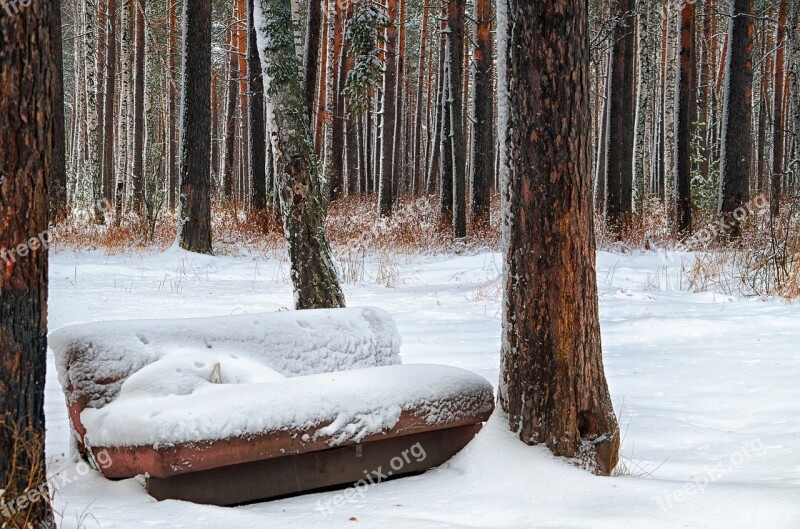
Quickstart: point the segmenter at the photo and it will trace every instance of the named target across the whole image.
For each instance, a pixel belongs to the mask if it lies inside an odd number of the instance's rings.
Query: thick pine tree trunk
[[[490,0],[477,0],[476,5],[477,26],[476,31],[476,47],[474,56],[475,78],[475,124],[471,166],[472,171],[471,214],[473,221],[476,225],[488,225],[490,208],[490,191],[494,180],[495,160],[495,134],[496,126],[494,116],[494,73],[493,44],[491,36],[493,23],[493,15]]]
[[[248,142],[250,154],[249,175],[252,191],[252,208],[256,210],[262,210],[267,207],[266,146],[266,130],[264,110],[264,85],[257,44],[254,22],[254,0],[247,0],[247,71],[248,85],[249,135]]]
[[[723,111],[722,151],[721,172],[721,188],[719,214],[730,229],[728,233],[731,238],[738,238],[741,234],[739,222],[733,214],[736,209],[746,204],[749,200],[750,171],[752,166],[753,144],[751,120],[752,116],[752,93],[753,71],[752,57],[753,47],[753,0],[731,0],[730,4],[731,14],[729,31],[730,41],[727,52]]]
[[[265,82],[267,118],[276,170],[276,186],[280,199],[285,234],[288,243],[296,308],[303,309],[344,307],[345,301],[338,280],[324,226],[327,207],[327,190],[322,183],[319,163],[315,154],[309,116],[305,111],[307,103],[301,82],[297,75],[298,67],[295,51],[291,4],[290,0],[255,0],[254,7],[259,50]]]
[[[378,211],[381,217],[392,215],[393,192],[395,177],[395,125],[397,118],[397,89],[398,85],[397,70],[397,24],[397,0],[387,0],[387,13],[389,24],[385,31],[385,69],[383,78],[381,150]]]
[[[211,117],[210,113],[211,47],[211,0],[184,0],[183,7],[183,76],[180,139],[180,194],[179,241],[181,248],[194,252],[212,254],[210,210],[210,143]]]
[[[42,242],[48,242],[48,186],[53,174],[56,125],[55,101],[64,95],[56,71],[60,63],[55,57],[53,38],[60,30],[59,2],[35,2],[10,13],[0,12],[0,175],[0,352],[0,489],[4,490],[0,526],[12,528],[56,529],[46,479],[44,394],[47,359],[47,319],[48,253]],[[23,506],[17,498],[26,499]]]
[[[695,42],[694,4],[686,3],[682,7],[680,41],[679,100],[677,122],[676,127],[677,133],[677,173],[676,196],[676,217],[678,234],[687,234],[691,232],[692,228],[691,178],[692,160],[692,127],[696,117],[695,98],[696,94],[695,71]]]
[[[623,224],[627,221],[632,211],[633,187],[633,149],[634,145],[635,115],[633,92],[634,84],[634,27],[632,14],[635,6],[634,0],[614,0],[613,13],[616,18],[616,26],[613,37],[613,55],[609,72],[611,86],[610,91],[606,163],[607,169],[606,183],[607,187],[606,208],[606,217],[611,227],[619,234]]]
[[[510,428],[527,444],[546,444],[555,455],[578,459],[599,474],[609,474],[617,464],[620,436],[603,370],[598,310],[590,171],[590,143],[588,17],[586,0],[555,0],[547,2],[510,1],[497,4],[502,38],[500,79],[508,83],[500,92],[502,141],[505,145],[504,182],[506,255],[504,325],[500,390],[500,403],[508,415]]]

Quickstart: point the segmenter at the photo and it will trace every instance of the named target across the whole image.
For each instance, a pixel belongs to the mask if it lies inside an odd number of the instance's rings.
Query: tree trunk
[[[114,135],[114,107],[116,96],[116,63],[117,59],[116,44],[116,0],[108,0],[106,7],[107,9],[105,17],[107,28],[105,67],[105,73],[104,120],[103,125],[104,129],[103,140],[103,167],[102,171],[103,179],[103,197],[106,204],[112,204],[116,179],[114,153],[115,140]]]
[[[180,194],[179,241],[181,248],[192,252],[212,254],[210,210],[210,143],[211,117],[210,113],[211,47],[211,0],[183,0],[183,86],[180,133]]]
[[[776,35],[775,78],[773,92],[774,96],[773,151],[772,166],[771,205],[773,214],[778,214],[783,193],[782,185],[783,181],[784,141],[784,106],[783,102],[784,92],[784,67],[785,45],[785,31],[787,12],[787,0],[781,0],[779,11]]]
[[[169,36],[168,61],[168,155],[169,172],[168,199],[169,208],[174,211],[176,207],[176,195],[178,183],[178,143],[176,105],[177,99],[177,79],[175,57],[177,46],[177,17],[176,13],[177,1],[170,1],[168,14]]]
[[[489,224],[490,204],[490,190],[494,180],[496,126],[494,116],[494,62],[492,37],[493,15],[490,0],[477,0],[476,5],[477,26],[476,31],[476,47],[474,56],[475,74],[475,124],[471,166],[472,174],[471,215],[474,223],[479,226],[485,226]]]
[[[234,161],[236,129],[236,114],[239,84],[238,80],[239,74],[238,68],[237,47],[235,43],[234,16],[232,15],[229,25],[228,87],[225,121],[225,152],[223,160],[222,177],[222,193],[225,198],[232,199],[234,184]]]
[[[47,360],[48,230],[48,186],[53,175],[56,120],[63,118],[55,114],[54,102],[64,96],[56,72],[60,62],[56,59],[54,37],[60,30],[59,2],[37,2],[20,8],[9,2],[0,13],[0,135],[0,284],[0,424],[0,488],[4,491],[0,522],[3,527],[56,529],[46,480],[44,390]]]
[[[415,104],[414,123],[414,136],[413,145],[414,153],[413,158],[414,162],[413,169],[413,191],[416,194],[422,191],[422,177],[425,166],[422,154],[423,136],[422,138],[423,110],[424,79],[426,68],[426,54],[428,40],[430,3],[426,1],[422,7],[423,11],[422,18],[420,40],[420,51],[417,70],[418,74],[418,84]],[[426,96],[430,100],[432,95],[428,89]]]
[[[322,2],[326,0],[310,0],[308,3],[308,11],[306,27],[306,34],[303,69],[304,75],[304,92],[308,111],[309,119],[312,118],[316,95],[318,66],[320,57],[320,45],[322,29]]]
[[[694,4],[688,2],[683,4],[681,19],[680,48],[679,93],[679,105],[676,128],[677,132],[677,154],[676,214],[677,228],[679,234],[690,234],[692,227],[691,178],[692,160],[692,128],[696,118],[695,98],[696,94],[695,71],[695,41]]]
[[[134,211],[141,214],[144,203],[144,152],[145,130],[145,64],[146,60],[145,47],[145,16],[146,0],[134,0],[135,26],[135,77],[134,84],[134,121],[133,166],[133,201],[132,206]]]
[[[557,0],[535,4],[524,0],[509,0],[507,19],[505,2],[498,3],[499,37],[509,42],[501,44],[501,76],[508,86],[500,91],[502,111],[508,121],[500,125],[505,145],[505,235],[506,241],[504,330],[499,401],[508,415],[510,428],[527,444],[546,444],[555,455],[579,460],[599,474],[609,474],[617,464],[620,436],[603,370],[595,266],[595,245],[591,204],[588,19],[586,0]]]
[[[679,8],[677,0],[669,0],[665,8],[664,31],[665,40],[664,45],[663,115],[662,124],[664,130],[662,135],[663,169],[662,185],[664,198],[670,220],[674,220],[675,209],[672,205],[676,203],[677,162],[676,139],[677,132],[676,128],[677,118],[675,114],[677,106],[677,78],[678,74],[676,53],[679,48],[678,42],[679,36]]]
[[[247,56],[247,75],[249,86],[248,94],[249,124],[249,135],[248,142],[250,154],[250,169],[249,178],[252,188],[252,207],[256,210],[262,210],[267,207],[266,154],[266,127],[264,117],[264,86],[258,51],[254,22],[254,0],[247,0],[247,37],[248,41]]]
[[[397,90],[398,82],[397,73],[397,4],[397,0],[387,0],[387,6],[388,26],[385,31],[385,66],[382,95],[382,119],[380,173],[379,186],[379,215],[382,217],[391,215],[393,202],[393,188],[395,177],[395,123],[397,119]]]
[[[640,1],[640,10],[637,16],[638,52],[638,65],[635,118],[634,163],[633,173],[634,183],[634,209],[637,214],[642,214],[646,190],[646,185],[651,169],[650,153],[652,138],[651,130],[652,118],[654,111],[652,93],[650,89],[650,84],[654,76],[653,37],[654,30],[652,12],[656,11],[656,7],[651,0]]]
[[[443,136],[445,147],[442,152],[443,166],[447,169],[442,172],[442,187],[445,188],[445,179],[450,180],[452,196],[451,206],[453,231],[456,238],[466,237],[466,173],[466,147],[463,105],[463,81],[465,0],[447,0],[447,26],[445,52],[446,74],[445,78],[444,123]]]
[[[296,309],[344,307],[345,301],[338,280],[326,236],[324,224],[327,207],[327,191],[321,181],[319,164],[315,154],[309,117],[305,110],[307,103],[302,85],[297,75],[298,68],[295,50],[291,4],[290,0],[256,0],[254,6],[256,16],[259,48],[264,76],[268,122],[276,170],[277,189],[280,199],[285,234],[288,244]]]
[[[634,0],[615,0],[613,12],[617,22],[613,37],[614,41],[611,67],[609,71],[610,79],[609,122],[606,161],[607,170],[606,183],[607,187],[606,208],[606,217],[611,227],[619,235],[623,224],[627,222],[632,211],[633,187],[633,150],[635,125],[634,121],[635,115],[633,92],[634,86],[634,33],[633,22]]]
[[[731,14],[729,31],[730,41],[727,51],[723,112],[721,179],[721,189],[719,211],[720,215],[729,228],[728,235],[732,238],[738,238],[741,234],[739,221],[734,217],[734,211],[749,202],[749,187],[753,150],[752,127],[752,93],[753,71],[752,59],[753,43],[753,0],[731,0]]]

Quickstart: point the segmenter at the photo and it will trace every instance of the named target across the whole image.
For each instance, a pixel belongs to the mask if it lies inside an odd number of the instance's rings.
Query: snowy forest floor
[[[109,482],[93,472],[84,476],[70,455],[68,418],[50,354],[46,393],[47,453],[63,528],[237,528],[241,527],[302,528],[645,528],[792,528],[800,526],[800,309],[779,299],[740,299],[714,292],[693,293],[683,290],[682,268],[694,257],[654,253],[597,254],[605,369],[624,437],[622,476],[601,479],[550,456],[545,448],[524,446],[507,428],[499,410],[476,439],[449,463],[426,474],[376,485],[340,505],[341,490],[233,508],[218,508],[171,501],[159,503],[148,496],[139,480]],[[49,326],[51,332],[67,325],[113,319],[210,316],[271,311],[293,306],[286,259],[250,254],[237,257],[199,257],[173,248],[155,255],[119,255],[61,250],[51,257]],[[379,306],[395,317],[403,339],[402,356],[405,363],[442,363],[471,369],[498,384],[501,322],[501,254],[486,251],[467,255],[365,256],[344,286],[349,306]]]

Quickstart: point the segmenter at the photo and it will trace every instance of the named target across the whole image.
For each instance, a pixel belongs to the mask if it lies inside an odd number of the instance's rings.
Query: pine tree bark
[[[452,190],[451,220],[455,238],[466,238],[466,138],[464,122],[463,88],[464,66],[464,54],[465,0],[447,0],[447,24],[445,58],[446,66],[443,137],[445,146],[442,151],[443,166],[447,168],[442,174],[442,188],[445,189],[445,179],[449,179]]]
[[[611,87],[610,91],[606,162],[607,170],[606,183],[607,187],[606,206],[606,217],[610,227],[620,235],[621,228],[628,220],[632,211],[633,187],[633,150],[635,125],[634,121],[635,115],[633,92],[634,84],[634,29],[633,22],[634,0],[614,0],[613,13],[616,19],[611,66],[609,71]]]
[[[0,525],[11,528],[33,527],[45,529],[56,529],[46,480],[44,395],[47,358],[47,306],[48,284],[48,224],[48,186],[53,175],[56,124],[55,101],[64,95],[55,71],[60,65],[53,52],[55,33],[61,31],[58,2],[35,2],[10,12],[16,7],[9,3],[0,15],[0,141],[0,301],[0,451],[0,488],[4,491]],[[23,505],[16,501],[10,510],[8,504],[20,497],[37,501]]]
[[[248,142],[250,154],[249,177],[252,190],[252,208],[258,211],[267,208],[266,141],[266,128],[264,111],[264,86],[257,44],[257,37],[254,24],[254,0],[247,0],[247,63],[249,126],[249,135]]]
[[[740,223],[734,216],[734,211],[748,202],[753,150],[752,125],[752,96],[753,66],[752,62],[754,15],[753,0],[731,0],[730,4],[731,14],[729,31],[730,41],[727,52],[723,112],[721,176],[721,186],[719,214],[723,221],[729,226],[728,235],[734,239],[741,236]]]
[[[326,0],[310,0],[308,3],[308,10],[306,26],[306,34],[303,69],[304,75],[304,91],[309,119],[312,118],[315,103],[318,77],[317,76],[320,57],[320,45],[322,34],[322,2]]]
[[[678,233],[683,235],[691,233],[692,228],[691,178],[692,160],[692,127],[696,119],[696,112],[695,99],[696,93],[695,70],[695,39],[694,4],[686,2],[682,6],[680,39],[679,102],[676,129],[678,133],[676,138],[677,142],[676,220]]]
[[[417,194],[423,191],[423,172],[425,168],[425,161],[422,155],[423,135],[422,137],[423,113],[423,97],[425,84],[424,82],[426,70],[426,57],[428,41],[430,2],[425,2],[422,7],[423,11],[422,16],[420,39],[420,50],[417,69],[418,75],[418,81],[414,115],[413,164],[413,192]],[[429,90],[426,96],[430,99],[432,95]]]
[[[102,170],[103,180],[103,197],[105,205],[113,202],[116,179],[114,153],[115,140],[114,135],[114,108],[116,97],[116,64],[117,60],[116,43],[116,10],[117,4],[116,0],[108,0],[106,6],[107,10],[105,16],[107,31],[105,58],[105,84],[103,134],[103,166]]]
[[[211,19],[212,11],[211,0],[183,0],[183,58],[180,154],[180,194],[179,241],[181,248],[192,252],[212,254],[210,210],[210,143],[211,117],[210,113],[211,47]]]
[[[145,64],[146,60],[145,45],[145,16],[146,0],[134,0],[135,32],[134,114],[133,125],[134,129],[133,152],[132,189],[133,190],[132,209],[139,214],[143,211],[144,201],[144,153],[145,131]]]
[[[168,203],[170,210],[176,211],[178,178],[178,138],[177,115],[177,78],[175,56],[177,52],[177,2],[173,1],[169,3],[168,14],[169,39],[167,71],[168,87],[168,160],[169,171],[168,194]]]
[[[787,12],[787,0],[781,0],[779,10],[776,37],[775,71],[773,95],[774,120],[773,125],[773,144],[771,197],[770,201],[773,214],[778,214],[783,193],[783,165],[785,152],[784,145],[784,87],[785,31]]]
[[[505,237],[506,241],[504,327],[499,401],[508,415],[510,428],[527,444],[545,444],[555,454],[592,466],[597,474],[609,474],[617,464],[620,435],[603,371],[598,310],[590,170],[590,143],[588,17],[586,0],[555,0],[548,2],[511,1],[498,3],[498,18],[501,22],[500,77],[508,85],[500,90],[502,140],[505,145],[504,162]]]
[[[222,172],[222,195],[229,199],[233,197],[234,187],[234,176],[235,168],[234,161],[236,132],[237,126],[236,113],[239,94],[239,62],[237,56],[237,47],[235,42],[234,17],[232,15],[229,25],[228,76],[227,99],[225,121],[225,149]]]
[[[378,210],[380,217],[391,216],[394,198],[393,193],[395,177],[395,125],[397,118],[397,89],[398,85],[397,70],[397,0],[387,0],[387,5],[388,26],[385,31],[385,67],[383,79],[382,110],[381,149],[379,187],[379,199]]]
[[[61,11],[60,6],[51,11],[54,19],[51,25],[51,54],[54,60],[53,77],[55,97],[53,103],[54,118],[53,123],[54,130],[53,165],[49,189],[50,211],[50,218],[53,223],[57,223],[63,220],[66,215],[67,201],[66,143],[66,130],[64,101],[63,56],[63,46],[61,30]]]
[[[306,94],[298,76],[298,66],[295,51],[291,4],[290,0],[255,0],[254,7],[259,50],[265,83],[267,118],[276,170],[276,185],[280,200],[285,235],[288,244],[296,309],[344,307],[345,301],[333,263],[332,254],[326,237],[324,224],[327,211],[327,190],[322,183],[319,163],[315,154],[310,120],[306,110]]]
[[[492,34],[493,16],[490,0],[477,0],[476,5],[476,47],[474,55],[475,81],[475,123],[471,165],[472,173],[471,204],[471,215],[475,225],[488,225],[490,208],[490,190],[494,179],[496,126],[494,116],[494,65]]]

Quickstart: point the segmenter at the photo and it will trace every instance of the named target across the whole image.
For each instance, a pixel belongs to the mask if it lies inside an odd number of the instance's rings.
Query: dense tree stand
[[[508,414],[510,428],[527,444],[546,444],[555,455],[576,459],[599,474],[609,474],[618,462],[619,432],[605,378],[602,361],[595,268],[595,248],[590,170],[590,134],[587,8],[585,0],[562,0],[532,3],[525,0],[512,0],[508,3],[507,26],[499,29],[509,41],[501,50],[500,60],[507,63],[508,101],[501,101],[501,109],[507,105],[505,144],[506,259],[503,346],[499,402]]]
[[[37,238],[48,229],[48,185],[54,169],[55,100],[62,97],[51,41],[56,30],[58,2],[35,2],[13,14],[0,13],[0,175],[0,323],[0,486],[2,501],[0,524],[3,528],[55,528],[46,479],[44,444],[45,428],[44,399],[47,341],[47,295],[48,265],[47,250],[42,244],[48,237]]]

